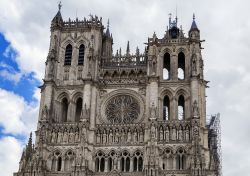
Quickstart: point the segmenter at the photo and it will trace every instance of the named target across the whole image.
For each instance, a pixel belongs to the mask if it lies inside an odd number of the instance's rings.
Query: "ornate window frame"
[[[116,90],[106,94],[105,95],[102,99],[100,103],[99,110],[99,118],[102,123],[108,124],[112,124],[108,119],[105,112],[108,102],[113,98],[117,96],[123,95],[127,95],[132,97],[136,99],[139,105],[140,111],[138,118],[133,121],[132,123],[138,123],[142,121],[145,116],[145,101],[143,97],[140,94],[133,90],[129,89],[119,89],[121,90]],[[120,123],[118,124],[122,124],[124,123]]]

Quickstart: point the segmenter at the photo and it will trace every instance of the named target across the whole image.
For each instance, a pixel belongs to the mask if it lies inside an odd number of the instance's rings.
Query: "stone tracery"
[[[109,121],[114,124],[123,123],[131,123],[138,118],[138,117],[140,113],[140,108],[139,104],[136,99],[129,95],[119,95],[115,97],[111,99],[110,99],[106,107],[105,113]]]

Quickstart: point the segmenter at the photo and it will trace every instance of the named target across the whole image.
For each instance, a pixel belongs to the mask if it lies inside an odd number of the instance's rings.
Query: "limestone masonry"
[[[203,72],[204,66],[201,51],[200,31],[197,26],[194,17],[187,37],[184,34],[182,28],[178,27],[177,18],[173,19],[169,18],[168,28],[163,38],[158,38],[155,33],[147,41],[145,51],[141,52],[137,48],[135,54],[130,53],[129,41],[124,55],[121,50],[112,52],[113,39],[108,24],[105,29],[101,18],[91,15],[88,19],[71,21],[63,21],[60,9],[51,22],[51,32],[50,45],[46,65],[44,81],[41,87],[41,98],[35,145],[33,145],[31,136],[21,158],[18,172],[13,176],[135,176],[221,176],[219,129],[219,114],[206,120],[206,96],[205,91],[208,82],[204,78]]]

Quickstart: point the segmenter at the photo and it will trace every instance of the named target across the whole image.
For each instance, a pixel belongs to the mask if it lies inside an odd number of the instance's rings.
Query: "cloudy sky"
[[[163,37],[168,21],[168,13],[176,14],[176,8],[180,24],[187,34],[191,24],[193,12],[195,13],[197,24],[201,32],[201,38],[207,40],[203,45],[203,58],[205,62],[205,78],[210,81],[207,91],[207,115],[221,113],[223,164],[223,172],[224,176],[249,175],[250,161],[250,119],[249,115],[250,103],[250,26],[249,13],[250,2],[246,0],[171,0],[67,0],[63,0],[62,15],[65,20],[69,18],[73,19],[77,16],[82,19],[91,13],[103,17],[104,24],[110,18],[110,26],[114,41],[114,50],[121,46],[124,51],[128,39],[134,52],[136,46],[143,49],[148,36],[152,36],[154,30],[159,38]],[[51,20],[57,12],[57,0],[0,0],[0,176],[11,176],[13,172],[18,170],[18,164],[22,150],[27,141],[27,137],[30,131],[36,129],[37,116],[40,94],[38,87],[44,75],[44,63],[48,52],[50,31],[49,30]]]

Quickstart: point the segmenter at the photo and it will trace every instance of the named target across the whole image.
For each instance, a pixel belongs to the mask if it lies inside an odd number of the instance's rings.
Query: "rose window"
[[[127,95],[119,95],[115,97],[110,99],[107,104],[105,112],[105,114],[107,118],[110,122],[115,124],[120,123],[131,123],[138,118],[138,117],[140,113],[140,107],[138,102],[134,97]]]

